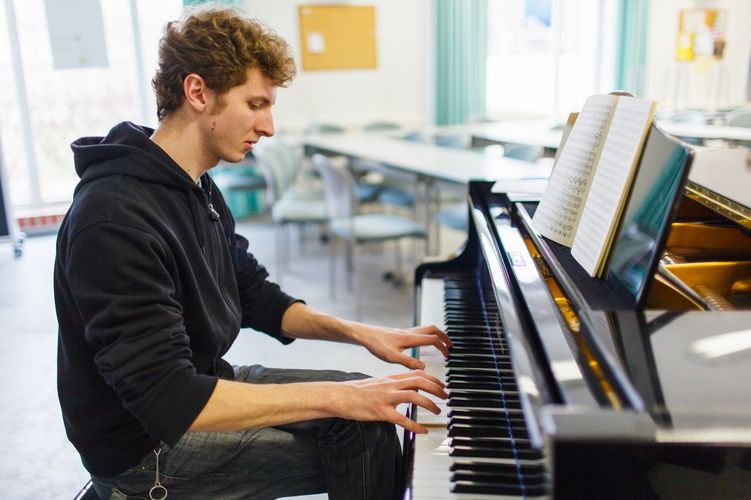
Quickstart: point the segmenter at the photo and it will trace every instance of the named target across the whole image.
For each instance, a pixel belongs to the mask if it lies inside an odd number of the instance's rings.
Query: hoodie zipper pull
[[[207,209],[211,220],[215,221],[219,221],[220,219],[220,215],[215,209],[212,203],[211,202],[207,202]]]

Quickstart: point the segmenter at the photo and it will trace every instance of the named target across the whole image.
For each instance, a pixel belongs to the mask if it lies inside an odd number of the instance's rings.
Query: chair
[[[468,231],[468,210],[465,202],[460,202],[437,212],[436,217],[438,224],[460,231]],[[508,144],[503,147],[503,156],[509,158],[525,161],[534,162],[542,156],[542,148],[538,146],[519,144]]]
[[[253,194],[267,188],[265,179],[257,170],[257,163],[252,154],[248,154],[244,160],[236,164],[228,164],[223,161],[209,172],[212,179],[222,194],[236,219],[242,218],[251,214],[261,212],[263,208]]]
[[[312,159],[314,166],[320,174],[324,185],[326,212],[329,218],[329,230],[331,235],[346,242],[348,247],[348,253],[351,257],[351,266],[356,298],[356,320],[362,317],[362,287],[359,265],[359,245],[391,241],[396,241],[397,267],[401,268],[401,257],[398,242],[404,238],[425,239],[427,235],[424,229],[413,220],[398,215],[379,213],[357,214],[358,204],[354,194],[355,184],[354,178],[346,167],[333,164],[328,157],[316,153]],[[336,243],[332,240],[330,248],[330,293],[333,299],[335,293],[335,273]]]
[[[281,284],[283,271],[288,267],[290,258],[287,229],[290,225],[302,226],[311,224],[322,225],[328,220],[324,203],[323,190],[314,186],[305,186],[295,185],[302,168],[302,156],[297,149],[278,140],[270,139],[257,144],[254,149],[254,154],[268,186],[267,193],[267,201],[271,208],[271,215],[276,227],[276,252],[278,275],[275,280]]]
[[[699,110],[682,110],[674,113],[666,119],[669,121],[677,123],[683,123],[690,124],[703,125],[707,123],[707,118],[705,113]]]
[[[751,109],[747,108],[740,108],[734,110],[729,113],[726,118],[726,122],[727,126],[740,127],[751,127]]]
[[[541,147],[524,144],[506,144],[503,149],[503,155],[504,157],[516,159],[524,161],[534,162],[543,156],[543,151]]]
[[[471,142],[471,137],[467,134],[441,134],[433,137],[433,142],[435,145],[445,147],[457,149],[467,149]]]
[[[384,190],[390,190],[390,186],[383,183],[383,179],[371,180],[369,175],[365,174],[366,175],[358,176],[355,191],[359,204],[376,202],[377,201],[381,202],[380,197]],[[377,121],[366,124],[363,128],[363,132],[372,133],[387,132],[397,130],[402,127],[398,124],[393,122],[383,121]],[[355,160],[353,166],[355,173],[369,171],[376,171],[380,169],[381,165],[372,162],[360,160]]]
[[[402,127],[398,123],[386,121],[376,121],[367,124],[363,127],[363,131],[368,132],[381,132],[398,130]]]
[[[706,125],[707,119],[704,112],[697,110],[685,110],[674,113],[666,119],[668,121],[676,123],[681,123],[697,125]],[[699,145],[703,145],[703,139],[696,137],[681,137],[682,140],[690,144]]]
[[[303,131],[307,134],[334,134],[343,133],[347,130],[343,127],[335,124],[327,123],[312,123]]]

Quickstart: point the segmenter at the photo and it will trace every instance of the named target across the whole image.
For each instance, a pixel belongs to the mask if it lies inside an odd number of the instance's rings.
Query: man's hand
[[[448,397],[444,389],[444,384],[434,377],[418,370],[379,378],[370,378],[351,381],[333,383],[337,388],[332,395],[334,399],[334,412],[342,418],[360,421],[388,421],[416,433],[427,433],[427,429],[396,410],[396,406],[403,403],[413,403],[435,414],[441,413],[439,407],[429,398],[417,392],[422,391],[443,399]]]
[[[399,329],[373,326],[359,323],[349,323],[352,330],[352,338],[377,357],[388,362],[401,364],[408,368],[422,370],[425,366],[423,362],[403,352],[412,348],[432,345],[442,353],[447,358],[452,344],[447,334],[435,326],[420,326],[407,329]]]
[[[452,344],[447,334],[435,326],[424,326],[402,329],[374,326],[345,320],[315,311],[302,303],[295,303],[288,308],[283,317],[282,330],[287,337],[325,340],[358,344],[364,347],[377,357],[388,362],[401,364],[410,369],[424,369],[424,363],[403,352],[410,348],[433,345],[447,358]]]

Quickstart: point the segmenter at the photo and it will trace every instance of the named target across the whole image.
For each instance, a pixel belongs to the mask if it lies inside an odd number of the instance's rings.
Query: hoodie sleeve
[[[267,334],[275,338],[284,344],[290,344],[294,339],[284,336],[281,331],[282,318],[288,307],[294,303],[303,301],[293,298],[282,291],[278,285],[267,280],[269,275],[267,271],[247,250],[249,245],[248,240],[241,236],[235,234],[237,259],[237,277],[242,309],[242,327],[249,327]]]
[[[215,377],[198,374],[191,360],[191,350],[182,317],[182,309],[175,297],[175,285],[168,269],[171,257],[159,240],[146,232],[119,224],[102,222],[85,229],[71,242],[66,265],[75,304],[84,322],[86,340],[97,348],[95,362],[101,375],[117,394],[122,403],[140,422],[152,438],[161,440],[171,446],[184,434],[201,411],[212,394],[217,381]]]

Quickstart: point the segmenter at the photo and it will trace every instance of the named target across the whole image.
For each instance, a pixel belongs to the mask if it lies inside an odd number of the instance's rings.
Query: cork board
[[[365,69],[376,68],[375,11],[374,6],[328,5],[301,5],[299,9],[300,31],[302,54],[302,66],[305,71],[340,69]]]

